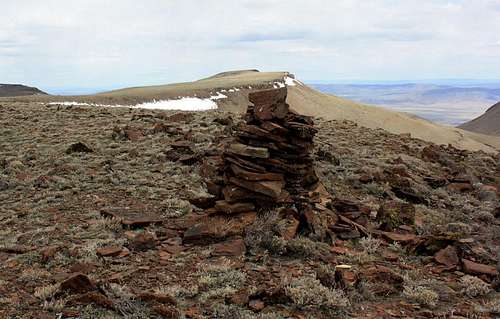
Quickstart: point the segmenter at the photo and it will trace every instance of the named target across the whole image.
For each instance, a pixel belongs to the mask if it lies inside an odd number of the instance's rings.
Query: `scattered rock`
[[[54,258],[54,257],[60,248],[58,247],[60,246],[49,246],[42,250],[41,255],[42,262],[47,262]]]
[[[144,232],[135,236],[131,241],[129,245],[130,249],[134,251],[145,251],[156,248],[156,239],[157,239],[155,235],[149,232]]]
[[[213,245],[213,249],[212,255],[217,256],[228,256],[239,257],[244,255],[246,251],[246,247],[243,239],[242,238],[239,238],[235,239],[220,243]]]
[[[447,190],[451,192],[454,192],[461,193],[473,191],[474,188],[473,187],[471,183],[449,183],[451,184],[447,185]]]
[[[377,219],[381,224],[380,228],[387,231],[391,231],[403,225],[408,225],[413,226],[415,222],[415,208],[412,204],[408,204],[396,201],[390,201],[382,204],[377,214]]]
[[[118,127],[113,128],[112,138],[116,140],[124,140],[137,141],[144,137],[144,133],[142,129],[126,126],[122,128]]]
[[[226,201],[220,200],[215,203],[215,208],[218,212],[222,212],[228,214],[232,214],[244,212],[247,212],[255,210],[255,207],[253,203],[241,203],[243,202],[231,204]]]
[[[15,254],[24,254],[35,249],[34,247],[21,245],[15,245],[3,246],[4,245],[0,246],[0,252]]]
[[[111,257],[118,256],[122,253],[123,250],[123,247],[119,246],[104,246],[106,247],[97,248],[96,252],[98,256],[104,257],[108,257],[113,256]]]
[[[176,308],[172,306],[164,305],[154,305],[153,310],[158,314],[164,318],[169,319],[180,319],[181,315],[180,311]]]
[[[434,257],[437,262],[449,267],[455,266],[459,264],[459,257],[458,257],[456,248],[453,246],[447,246],[447,247],[437,252]]]
[[[462,259],[463,268],[465,273],[476,275],[498,276],[499,273],[495,267],[478,263],[466,259]]]
[[[267,148],[258,147],[254,147],[238,143],[233,143],[229,145],[229,146],[226,150],[226,152],[238,155],[249,157],[263,158],[265,159],[269,157],[269,153]]]
[[[190,112],[179,112],[181,113],[176,113],[172,115],[165,117],[164,119],[169,122],[190,122],[194,119],[194,115]]]
[[[249,302],[249,295],[247,291],[245,290],[241,290],[237,292],[230,297],[229,300],[232,304],[235,304],[241,306],[247,305]]]
[[[66,154],[79,153],[91,153],[94,151],[82,142],[78,142],[73,144],[72,144],[67,148],[66,153]]]
[[[72,265],[69,269],[71,273],[78,273],[89,274],[93,272],[97,268],[96,264],[92,263],[84,263],[80,262]]]
[[[80,304],[87,305],[92,303],[102,307],[110,309],[114,309],[114,305],[113,301],[101,293],[96,291],[92,291],[75,297],[69,300],[69,304],[78,305]]]
[[[127,226],[132,228],[141,227],[147,226],[151,224],[160,224],[165,220],[160,216],[152,213],[148,213],[138,209],[133,209],[126,207],[120,208],[119,206],[114,208],[106,208],[101,210],[102,215],[114,218],[121,221],[122,225]]]
[[[165,294],[149,292],[142,292],[138,294],[137,293],[136,298],[139,300],[150,302],[154,301],[157,302],[164,304],[175,305],[173,306],[177,305],[177,302],[175,298],[169,295]]]
[[[498,191],[496,187],[492,186],[484,185],[482,186],[481,186],[478,192],[478,198],[483,201],[489,201],[493,202],[497,201],[498,197],[497,196]]]
[[[203,209],[206,209],[214,206],[216,201],[216,197],[213,195],[209,194],[203,195],[205,194],[192,194],[188,199],[188,200],[191,204]]]
[[[88,278],[88,276],[82,273],[77,273],[72,275],[60,284],[61,291],[66,291],[74,293],[85,293],[89,291],[95,290],[96,288],[95,284]]]
[[[435,189],[436,188],[442,187],[447,185],[448,181],[446,178],[442,177],[437,177],[427,176],[429,177],[424,177],[424,181],[426,181],[428,185]]]
[[[492,214],[496,217],[494,218],[500,218],[500,206],[495,209],[494,210]]]
[[[359,275],[360,279],[373,285],[371,288],[372,293],[376,295],[381,295],[385,296],[396,293],[400,293],[403,289],[404,277],[387,267],[379,265],[375,265],[362,270]]]
[[[381,232],[381,235],[387,239],[394,242],[407,243],[414,242],[417,238],[418,237],[414,234],[404,234],[392,232]]]
[[[356,273],[351,268],[345,267],[336,267],[335,270],[335,280],[340,287],[346,288],[350,287],[352,288],[358,281],[358,277]]]
[[[251,300],[248,305],[250,309],[257,312],[262,310],[265,308],[265,304],[262,300],[258,299],[254,299],[256,300]]]
[[[10,185],[9,184],[8,182],[3,180],[4,179],[0,179],[0,191],[4,191],[8,189]]]

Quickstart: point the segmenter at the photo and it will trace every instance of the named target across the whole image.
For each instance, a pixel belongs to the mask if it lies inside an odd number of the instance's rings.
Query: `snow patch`
[[[132,108],[150,109],[167,110],[195,111],[202,111],[216,109],[218,108],[217,104],[211,98],[204,99],[193,97],[185,97],[180,99],[174,100],[162,100],[142,103],[134,106]]]
[[[288,76],[287,75],[284,79],[285,84],[288,86],[296,86],[297,84],[301,85],[302,83],[300,81],[296,80],[295,79]]]
[[[287,76],[285,76],[282,81],[277,81],[273,83],[269,83],[273,85],[273,88],[282,88],[288,86],[304,85],[299,81],[294,79],[294,78]]]
[[[146,102],[135,105],[110,105],[91,103],[70,101],[60,102],[51,102],[47,105],[79,106],[108,107],[122,107],[144,109],[170,110],[191,111],[203,111],[217,109],[218,107],[216,100],[227,98],[227,96],[219,92],[217,94],[209,97],[210,98],[184,97],[173,100],[154,100],[150,102]]]

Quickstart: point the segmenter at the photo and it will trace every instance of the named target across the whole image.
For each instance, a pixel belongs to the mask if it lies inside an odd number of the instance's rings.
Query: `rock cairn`
[[[312,153],[314,136],[317,132],[310,117],[300,115],[292,111],[286,101],[287,92],[285,88],[250,93],[249,100],[254,104],[249,106],[245,118],[245,123],[239,125],[233,139],[226,144],[223,155],[223,182],[220,198],[216,203],[213,211],[227,214],[250,211],[271,207],[279,204],[294,203],[299,207],[308,204],[307,193],[317,185],[318,179],[314,171]]]
[[[237,127],[231,138],[225,142],[221,154],[205,157],[201,170],[211,197],[193,198],[190,203],[205,209],[206,214],[193,226],[184,233],[184,242],[208,243],[222,240],[228,237],[242,235],[245,228],[258,218],[257,212],[275,210],[287,226],[278,233],[283,239],[290,240],[298,234],[306,236],[314,240],[332,242],[337,236],[343,239],[356,238],[367,234],[365,209],[360,203],[337,199],[333,199],[319,180],[314,169],[313,140],[317,132],[311,117],[298,114],[289,108],[286,102],[287,87],[249,93],[250,104],[244,118],[244,122]],[[227,223],[226,217],[231,218],[231,224]]]

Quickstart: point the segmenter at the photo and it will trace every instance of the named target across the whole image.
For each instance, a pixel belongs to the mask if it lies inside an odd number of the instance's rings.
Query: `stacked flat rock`
[[[313,146],[313,139],[317,131],[311,118],[292,112],[286,102],[287,88],[282,88],[250,93],[249,99],[253,104],[248,107],[245,117],[245,123],[238,127],[233,139],[226,144],[223,155],[223,168],[222,199],[216,202],[215,210],[219,212],[234,213],[253,210],[257,208],[266,207],[281,203],[292,203],[307,202],[307,193],[316,186],[318,180],[313,167],[313,160],[311,153]]]

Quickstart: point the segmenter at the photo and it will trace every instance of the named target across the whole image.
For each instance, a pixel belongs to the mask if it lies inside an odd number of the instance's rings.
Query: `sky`
[[[196,80],[223,71],[248,68],[264,71],[289,71],[305,82],[327,81],[372,80],[389,81],[431,79],[500,79],[500,0],[250,0],[22,0],[10,1],[4,0],[1,5],[0,26],[0,83],[22,83],[53,91],[115,88]]]

